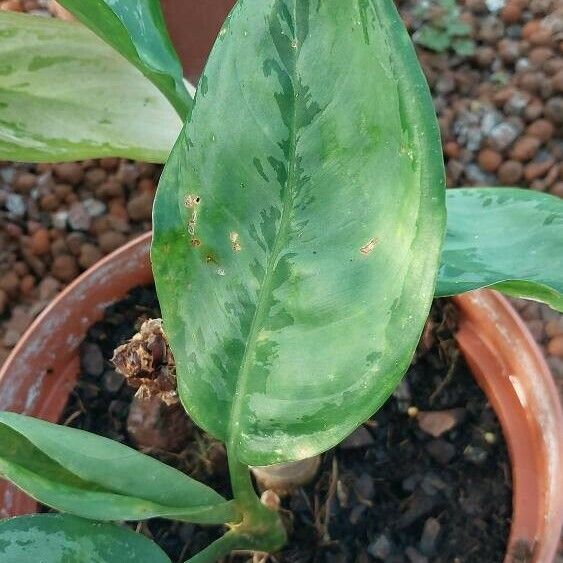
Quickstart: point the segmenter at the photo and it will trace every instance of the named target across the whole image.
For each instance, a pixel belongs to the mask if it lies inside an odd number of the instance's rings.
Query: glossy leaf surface
[[[52,514],[35,514],[0,521],[0,562],[5,563],[165,563],[171,563],[166,555],[156,544],[144,536],[136,533],[127,528],[111,524],[94,522],[68,515]]]
[[[4,411],[0,416],[0,474],[41,502],[59,510],[87,518],[102,520],[140,520],[158,516],[203,523],[223,523],[237,518],[232,505],[211,489],[176,470],[150,457],[114,441],[86,432],[48,423],[40,420]]]
[[[54,162],[109,156],[116,156],[162,163],[167,157],[181,127],[181,123],[173,108],[153,84],[122,57],[81,25],[56,20],[0,11],[0,160]]]
[[[204,428],[229,444],[230,453],[249,465],[262,465],[305,458],[335,445],[377,409],[391,393],[408,366],[431,303],[445,223],[444,178],[438,130],[430,96],[409,39],[391,0],[377,1],[240,0],[222,30],[200,82],[192,115],[170,158],[158,191],[154,219],[153,265],[167,333],[177,362],[180,397],[194,419]]]
[[[469,188],[448,190],[447,197],[448,223],[436,294],[440,296],[449,296],[484,287],[490,287],[514,296],[524,297],[545,302],[559,311],[563,311],[563,199],[530,190],[505,188]]]
[[[60,4],[72,13],[78,19],[132,63],[162,91],[176,109],[183,121],[193,102],[184,84],[182,67],[169,37],[160,4],[160,0],[80,0],[58,0]]]

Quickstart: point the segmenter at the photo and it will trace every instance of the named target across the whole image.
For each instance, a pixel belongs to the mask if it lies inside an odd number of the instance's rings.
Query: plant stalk
[[[252,483],[249,467],[239,462],[234,454],[228,453],[229,463],[229,468],[234,499],[239,502],[243,511],[246,512],[249,510],[254,513],[257,505],[261,505]]]
[[[231,530],[227,535],[234,534],[245,544],[238,548],[264,552],[273,552],[278,550],[286,543],[287,537],[285,528],[280,518],[279,513],[266,507],[261,502],[253,486],[249,467],[239,461],[233,448],[229,445],[227,449],[230,473],[234,499],[238,504],[243,516],[242,521],[236,525],[232,525]]]

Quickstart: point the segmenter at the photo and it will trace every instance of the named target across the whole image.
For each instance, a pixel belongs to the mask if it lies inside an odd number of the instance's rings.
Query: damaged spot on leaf
[[[365,245],[360,248],[360,252],[364,255],[369,255],[375,248],[379,242],[379,238],[371,238]]]
[[[239,239],[239,234],[235,232],[231,232],[229,236],[230,239],[233,252],[239,252],[241,249],[241,245]]]
[[[188,231],[192,238],[195,234],[197,219],[197,209],[200,203],[201,199],[199,196],[190,194],[185,197],[184,202],[185,207],[192,210],[188,223]],[[192,242],[192,246],[194,246],[193,241]]]
[[[143,323],[138,333],[133,336],[128,342],[118,347],[114,352],[112,362],[118,372],[124,376],[129,386],[137,389],[136,397],[143,399],[158,397],[168,405],[173,405],[178,403],[175,362],[163,331],[161,319],[152,319]]]
[[[201,245],[201,241],[199,239],[195,238],[194,237],[191,241],[192,248],[193,247],[199,247]]]
[[[199,205],[200,201],[200,197],[196,195],[190,194],[186,196],[184,200],[184,204],[188,209],[192,209]]]

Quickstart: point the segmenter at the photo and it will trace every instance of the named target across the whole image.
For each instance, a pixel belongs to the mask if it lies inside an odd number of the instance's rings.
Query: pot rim
[[[534,563],[547,563],[555,557],[563,515],[563,484],[560,478],[563,473],[563,415],[556,388],[542,353],[523,322],[506,299],[491,290],[481,290],[452,298],[461,313],[457,339],[475,378],[489,399],[501,423],[510,454],[513,482],[513,518],[508,546],[522,539],[536,545],[533,558]],[[65,288],[32,323],[0,369],[0,409],[26,413],[57,422],[78,374],[77,350],[89,326],[102,317],[107,306],[119,300],[134,287],[152,281],[149,254],[152,232],[146,232],[102,259]],[[66,338],[66,355],[73,355],[76,360],[62,365],[58,378],[38,377],[39,383],[32,387],[24,385],[29,363],[40,358],[43,367],[47,365],[38,350],[47,340],[60,346],[60,329],[78,325],[78,333],[72,338]],[[35,501],[8,485],[0,485],[0,500],[9,504],[9,512],[0,504],[0,516],[34,512]],[[26,397],[18,403],[5,398],[19,384]],[[97,293],[98,304],[87,297],[93,291]],[[509,547],[505,562],[511,561]]]
[[[461,314],[459,329],[456,338],[476,381],[484,391],[500,422],[510,455],[513,486],[513,519],[505,563],[514,561],[511,551],[528,546],[536,563],[552,562],[556,556],[563,520],[563,414],[558,391],[547,363],[538,345],[523,321],[505,297],[495,291],[480,290],[452,298]]]
[[[138,258],[149,248],[152,238],[152,230],[134,238],[122,246],[106,255],[76,278],[61,290],[34,320],[25,331],[0,368],[0,384],[7,375],[7,366],[13,364],[15,360],[29,345],[30,337],[44,325],[48,323],[49,317],[59,312],[60,304],[68,300],[72,303],[83,300],[83,295],[87,293],[117,267],[121,258],[125,258],[131,253]],[[112,303],[102,303],[97,309],[105,308]],[[79,297],[74,297],[77,293]]]

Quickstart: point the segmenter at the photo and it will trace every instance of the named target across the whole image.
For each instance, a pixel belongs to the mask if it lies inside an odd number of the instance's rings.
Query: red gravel
[[[155,184],[161,170],[157,166],[114,159],[109,162],[93,161],[53,165],[37,165],[0,163],[0,295],[0,362],[4,359],[25,328],[63,286],[106,254],[112,251],[140,233],[150,229],[150,213]]]

